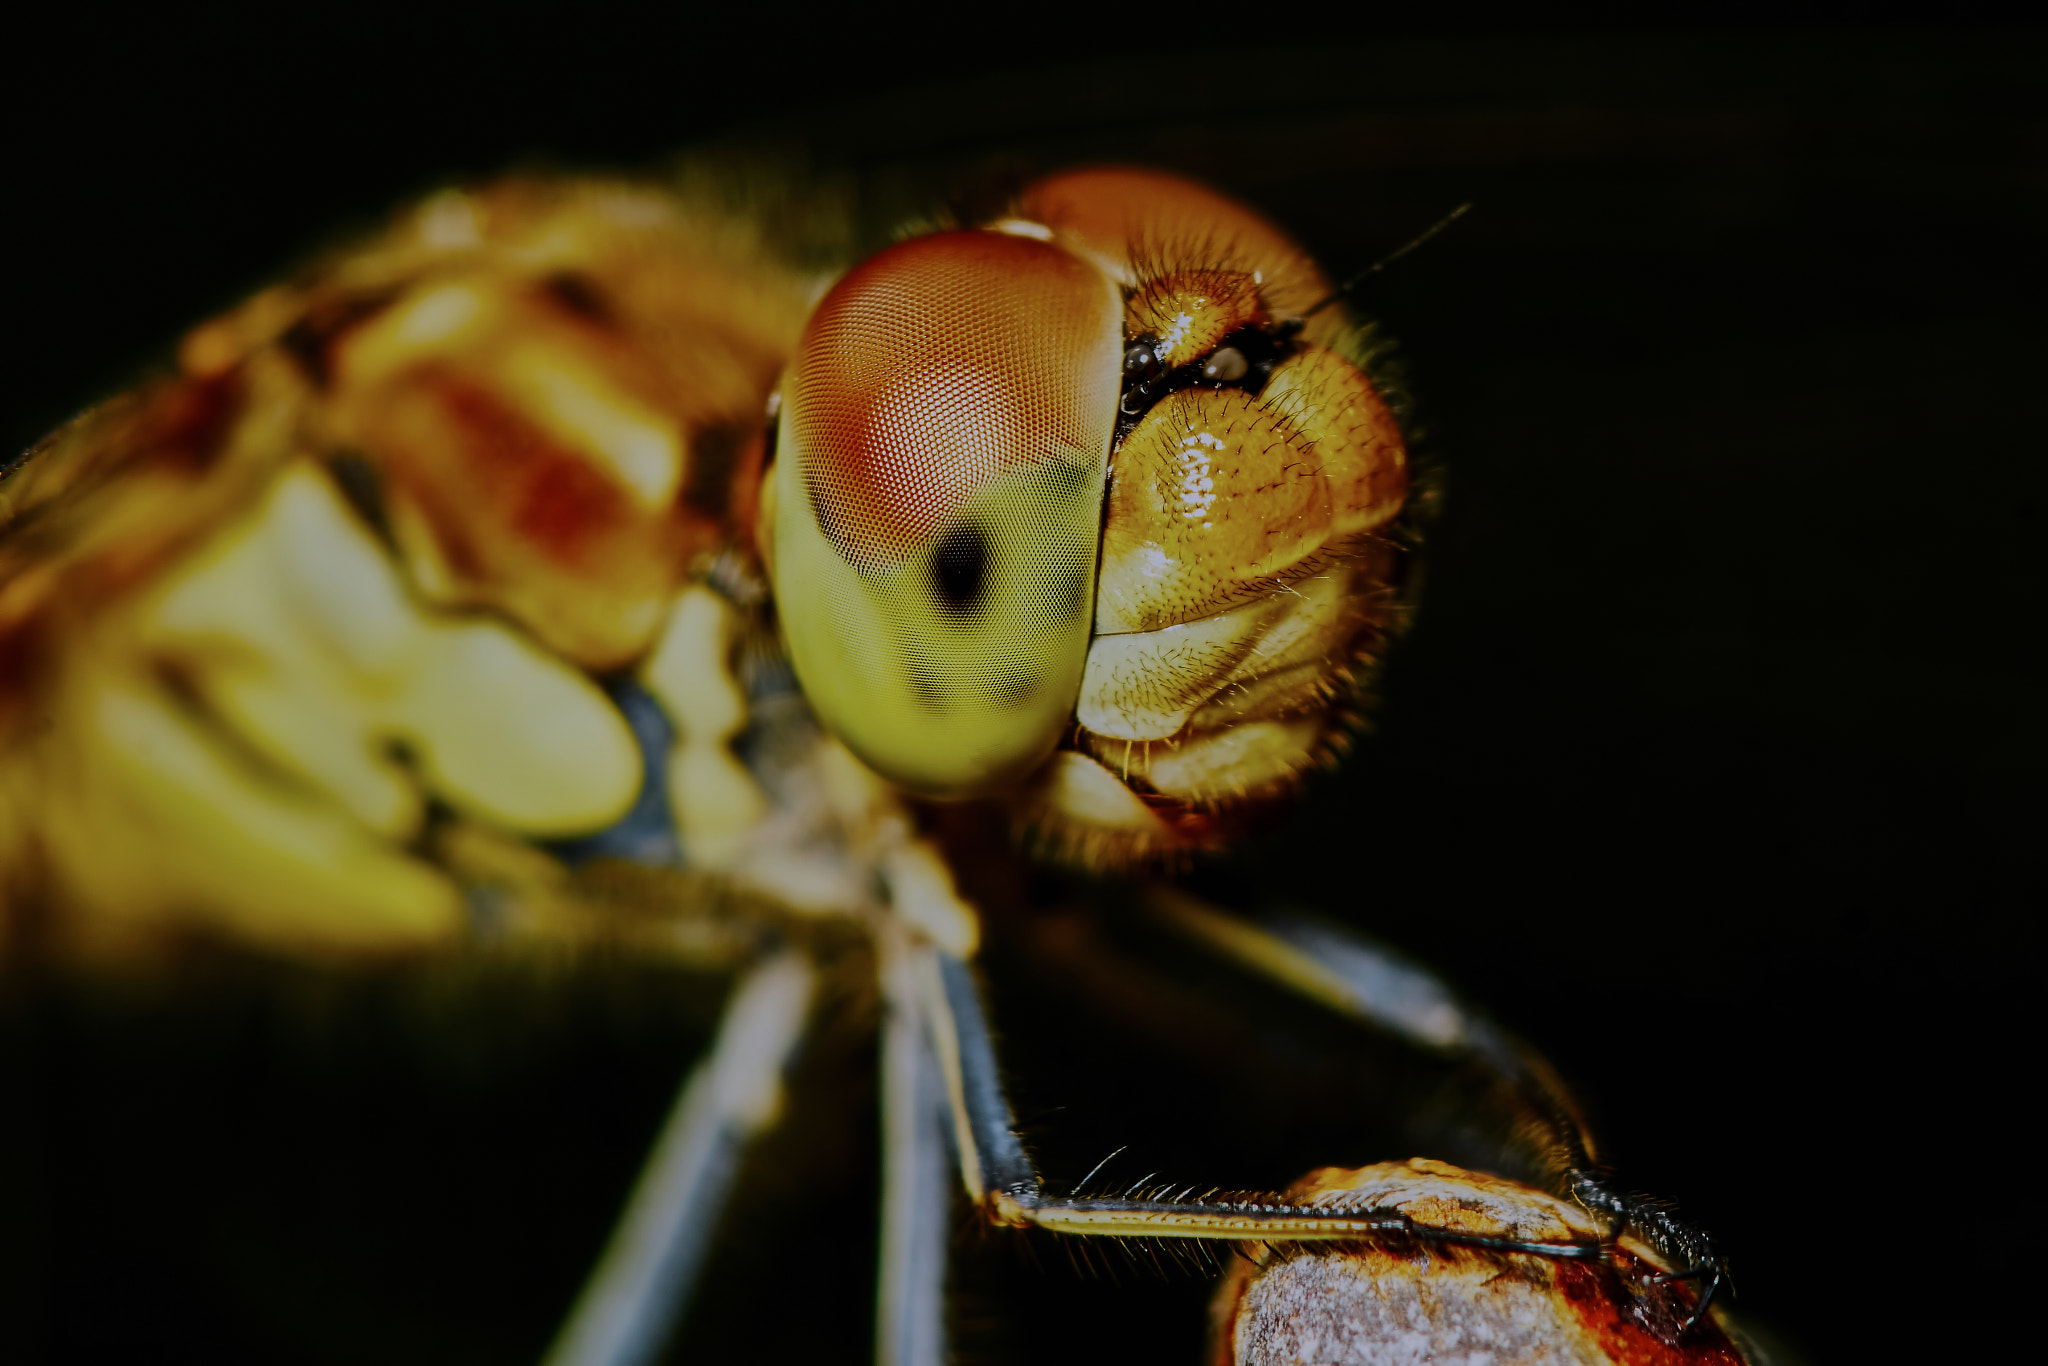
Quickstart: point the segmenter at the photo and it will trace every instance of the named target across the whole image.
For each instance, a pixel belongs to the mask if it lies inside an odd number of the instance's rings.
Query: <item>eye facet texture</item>
[[[995,232],[951,232],[900,244],[856,269],[825,298],[806,332],[786,387],[770,535],[776,588],[797,673],[823,720],[870,766],[898,783],[933,796],[974,796],[1030,770],[1050,751],[1070,718],[1089,639],[1102,492],[1121,369],[1120,299],[1109,277],[1075,255],[1031,238]]]

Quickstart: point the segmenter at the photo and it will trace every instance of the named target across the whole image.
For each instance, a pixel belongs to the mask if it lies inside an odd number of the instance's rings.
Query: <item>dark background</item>
[[[1044,12],[996,51],[936,20],[867,13],[828,20],[497,5],[484,17],[420,6],[111,17],[58,12],[8,72],[8,365],[0,432],[12,450],[161,359],[180,330],[416,191],[517,165],[621,166],[714,138],[896,183],[948,182],[993,152],[1027,165],[1117,156],[1195,171],[1267,208],[1339,272],[1361,266],[1465,198],[1475,214],[1387,279],[1368,304],[1404,343],[1428,449],[1448,471],[1420,618],[1383,678],[1376,736],[1235,868],[1244,881],[1352,919],[1437,964],[1548,1051],[1584,1093],[1629,1181],[1677,1200],[1732,1251],[1744,1308],[1815,1361],[1972,1350],[2025,1314],[2034,1236],[2021,1109],[2041,1070],[2025,1040],[2042,953],[2044,447],[2040,432],[2048,39],[1897,12],[1859,21],[1822,9],[1618,29],[1594,10],[1517,32],[1487,13]],[[0,1355],[12,1360],[480,1361],[530,1359],[558,1316],[717,1001],[713,987],[649,967],[450,964],[372,978],[228,965],[181,985],[13,976],[0,1003]],[[754,1165],[755,1191],[693,1331],[724,1350],[856,1360],[866,1337],[874,1141],[858,1001],[807,1062],[800,1122]],[[997,976],[1026,1109],[1051,1154],[1111,1134],[1174,1159],[1259,1171],[1257,1125],[1291,1122],[1251,1077],[1222,1077],[1026,1000],[1020,968]],[[1203,1286],[1100,1285],[985,1243],[969,1249],[961,1335],[976,1359],[1196,1359]]]

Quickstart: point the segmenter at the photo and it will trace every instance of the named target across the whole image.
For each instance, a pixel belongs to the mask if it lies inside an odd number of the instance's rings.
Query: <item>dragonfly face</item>
[[[718,216],[652,191],[601,183],[517,183],[429,200],[388,232],[190,334],[176,374],[105,405],[46,442],[1,483],[0,884],[74,946],[132,950],[200,934],[318,958],[413,953],[474,939],[607,941],[723,967],[754,964],[704,1083],[722,1134],[768,1123],[775,1072],[805,1009],[803,953],[850,926],[874,944],[891,1013],[891,1154],[956,1150],[961,1181],[991,1220],[1087,1235],[1279,1242],[1379,1239],[1590,1263],[1626,1228],[1640,1262],[1701,1285],[1691,1301],[1632,1271],[1627,1293],[1661,1308],[1651,1346],[1680,1354],[1722,1273],[1711,1245],[1602,1186],[1568,1103],[1479,1017],[1377,999],[1372,983],[1415,984],[1362,949],[1360,978],[1323,972],[1343,951],[1163,900],[1161,916],[1227,958],[1429,1047],[1467,1049],[1558,1134],[1558,1172],[1598,1214],[1539,1235],[1475,1230],[1402,1209],[1240,1193],[1048,1191],[1014,1135],[970,965],[981,930],[909,798],[983,799],[1041,848],[1096,867],[1159,864],[1217,844],[1334,750],[1359,676],[1398,620],[1396,528],[1410,480],[1399,424],[1370,372],[1371,334],[1328,307],[1331,284],[1278,228],[1198,185],[1145,172],[1098,169],[1036,182],[999,218],[897,243],[822,288]],[[917,1314],[920,1256],[885,1243],[885,1323]],[[891,1210],[945,1209],[945,1187],[903,1178]],[[707,886],[757,911],[737,924],[705,910]],[[937,1077],[951,1115],[940,1123],[921,1086]]]
[[[1282,794],[1329,752],[1356,667],[1370,662],[1391,619],[1394,552],[1384,536],[1407,493],[1405,446],[1387,405],[1361,368],[1360,335],[1333,312],[1304,316],[1329,299],[1329,285],[1297,245],[1249,210],[1184,181],[1145,172],[1105,170],[1061,174],[1025,189],[1011,216],[986,227],[905,242],[858,267],[825,298],[801,341],[781,411],[782,455],[771,478],[773,573],[796,669],[821,717],[876,771],[911,790],[951,799],[1012,789],[1019,818],[1059,849],[1103,863],[1213,844],[1225,810]]]

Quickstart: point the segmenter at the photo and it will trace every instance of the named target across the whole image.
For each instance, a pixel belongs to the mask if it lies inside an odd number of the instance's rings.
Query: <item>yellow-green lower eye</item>
[[[901,565],[864,571],[848,563],[822,531],[789,459],[774,470],[772,542],[777,593],[792,659],[807,695],[823,720],[872,768],[905,787],[938,797],[984,793],[1028,772],[1054,745],[1071,717],[1089,640],[1101,485],[1099,467],[1074,462],[1028,468],[998,479],[971,499],[962,517]]]
[[[1090,638],[1103,489],[1122,363],[1120,299],[1108,276],[1055,246],[998,232],[963,232],[918,239],[881,254],[848,276],[819,306],[785,385],[778,462],[770,477],[772,576],[794,667],[820,718],[874,770],[910,789],[941,798],[979,795],[1029,773],[1053,747],[1070,722]]]

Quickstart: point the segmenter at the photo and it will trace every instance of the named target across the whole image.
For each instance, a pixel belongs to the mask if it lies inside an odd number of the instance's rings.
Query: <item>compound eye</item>
[[[1119,295],[1106,274],[1055,245],[998,232],[950,232],[900,244],[859,267],[825,297],[807,330],[784,391],[779,465],[773,475],[772,569],[794,666],[820,716],[869,766],[903,785],[934,796],[973,796],[1028,771],[1056,742],[1073,704],[1089,637],[1103,484],[1123,362]]]

